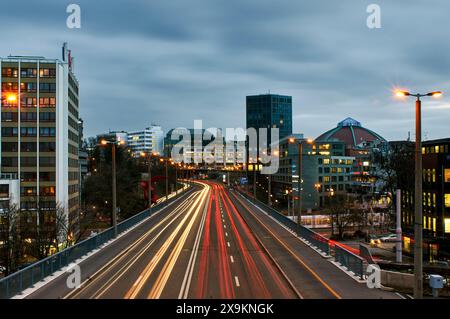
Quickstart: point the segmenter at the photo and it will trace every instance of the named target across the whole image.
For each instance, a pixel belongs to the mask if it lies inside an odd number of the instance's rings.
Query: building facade
[[[57,206],[66,212],[66,221],[72,235],[76,235],[78,228],[79,206],[79,130],[78,117],[79,101],[78,97],[79,89],[78,82],[72,71],[70,58],[65,47],[63,61],[48,59],[41,57],[9,57],[0,59],[1,81],[0,93],[1,99],[0,167],[2,177],[8,176],[19,183],[18,194],[11,194],[18,199],[17,204],[21,211],[29,213],[31,223],[36,224],[38,214],[41,222],[54,222]]]
[[[344,142],[344,155],[354,157],[355,161],[353,162],[351,187],[348,191],[352,193],[364,194],[367,193],[373,193],[377,191],[376,166],[373,160],[373,154],[381,149],[388,147],[388,143],[383,137],[371,130],[363,127],[361,123],[351,118],[347,118],[338,123],[336,127],[320,135],[315,141],[323,143],[340,142]]]
[[[270,130],[272,128],[279,128],[279,138],[281,139],[292,134],[292,97],[290,96],[277,95],[273,94],[268,94],[264,95],[246,96],[246,128],[253,128],[257,129],[264,128],[268,129],[268,142],[270,143],[271,139]]]
[[[303,134],[294,134],[280,140],[280,167],[277,173],[272,176],[274,193],[277,199],[281,202],[294,199],[294,204],[299,195],[299,188],[298,184],[299,176],[298,172],[299,162],[299,148],[298,143],[302,143],[302,153],[301,162],[302,170],[301,197],[303,198],[302,209],[308,211],[319,209],[325,206],[327,198],[337,193],[345,193],[351,186],[352,168],[354,164],[355,157],[345,155],[345,144],[339,141],[329,142],[317,142],[309,140],[303,138]]]
[[[430,260],[441,259],[450,259],[450,154],[449,150],[450,146],[450,138],[445,139],[431,140],[423,142],[422,149],[423,173],[423,202],[422,204],[423,220],[424,256]],[[402,192],[402,216],[404,248],[407,252],[413,252],[414,234],[414,191]]]
[[[164,133],[161,126],[151,125],[153,126],[148,127],[141,131],[128,132],[128,145],[131,149],[134,156],[139,156],[143,152],[154,152],[162,154],[164,150]]]

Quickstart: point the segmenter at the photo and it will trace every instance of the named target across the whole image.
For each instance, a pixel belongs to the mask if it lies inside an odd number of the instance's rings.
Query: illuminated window
[[[435,146],[435,153],[439,153],[439,149],[440,151],[439,147],[440,146]]]
[[[444,172],[444,181],[446,182],[450,182],[450,169],[445,169]]]
[[[330,159],[326,158],[328,159],[324,159],[323,162],[324,165],[329,165],[330,163]]]
[[[433,230],[432,228],[433,232],[436,232],[436,218],[433,218]]]
[[[445,201],[445,207],[450,207],[450,194],[446,194],[444,195]]]
[[[330,182],[330,176],[324,176],[324,177],[323,181],[326,182]]]
[[[444,221],[444,232],[446,233],[450,233],[450,218],[445,218]]]
[[[426,148],[424,147],[422,147],[422,154],[426,154],[425,153]]]

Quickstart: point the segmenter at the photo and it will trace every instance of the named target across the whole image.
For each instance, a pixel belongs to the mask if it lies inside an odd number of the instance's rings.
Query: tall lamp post
[[[396,91],[396,97],[405,97],[410,96],[416,98],[416,119],[415,128],[416,132],[415,155],[415,207],[414,230],[414,236],[415,240],[414,247],[414,298],[419,299],[423,298],[423,225],[422,202],[422,145],[421,136],[422,132],[421,127],[421,97],[438,97],[442,96],[442,92],[436,91],[425,94],[415,94],[405,91]]]
[[[142,151],[141,156],[145,157],[146,155],[148,159],[148,202],[149,212],[151,216],[152,210],[152,187],[151,183],[152,185],[151,179],[152,181],[152,155],[156,156],[159,154],[156,152],[149,152],[147,153],[143,152]]]
[[[289,143],[293,143],[297,142],[298,148],[298,163],[297,167],[298,175],[298,205],[297,224],[298,234],[300,234],[301,224],[302,205],[303,200],[302,195],[302,168],[303,162],[302,164],[303,154],[303,143],[301,142],[305,141],[310,144],[312,144],[314,140],[310,139],[305,140],[303,139],[289,138]],[[294,212],[294,208],[293,206],[293,210]]]
[[[122,140],[117,141],[113,141],[101,140],[101,145],[105,146],[106,145],[112,145],[112,222],[114,230],[114,237],[117,237],[117,192],[116,187],[117,189],[116,180],[116,149],[117,145],[123,145],[125,142]]]
[[[272,179],[271,177],[273,176],[270,174],[268,174],[268,205],[271,206],[272,206],[272,191],[271,187]],[[275,150],[272,154],[278,157],[279,155],[279,151]]]

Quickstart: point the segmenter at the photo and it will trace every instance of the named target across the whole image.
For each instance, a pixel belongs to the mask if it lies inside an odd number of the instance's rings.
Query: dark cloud
[[[0,11],[0,55],[41,55],[59,58],[61,42],[68,41],[76,58],[76,73],[81,85],[81,115],[85,120],[86,134],[91,135],[110,129],[136,130],[151,123],[159,123],[167,129],[178,126],[193,126],[193,119],[204,119],[204,126],[237,127],[245,125],[245,95],[270,92],[293,95],[294,100],[294,129],[315,137],[349,115],[389,139],[405,138],[414,128],[413,101],[399,102],[392,99],[390,90],[396,86],[425,91],[436,89],[448,91],[450,69],[448,33],[450,22],[446,15],[450,8],[448,0],[434,0],[423,2],[377,0],[307,1],[232,0],[72,1],[49,0],[31,1],[16,0],[8,3],[7,10]],[[449,101],[446,97],[439,102],[427,101],[424,105],[424,131],[429,139],[448,136]],[[82,27],[79,31],[66,29],[66,6],[70,3],[80,4],[82,11]],[[382,11],[382,29],[371,30],[366,27],[366,7],[371,3],[379,4]]]

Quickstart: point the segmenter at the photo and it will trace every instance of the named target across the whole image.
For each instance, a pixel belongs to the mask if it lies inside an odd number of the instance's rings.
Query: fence
[[[114,238],[114,228],[109,228],[98,234],[82,241],[57,253],[35,263],[4,278],[0,279],[0,299],[5,299],[10,298],[33,286],[33,285],[92,251]],[[150,216],[150,210],[147,209],[117,224],[117,230],[118,234],[122,233]],[[178,191],[178,196],[174,196],[165,201],[159,203],[152,208],[153,213],[157,210],[162,209],[188,190],[188,187],[185,186],[182,191]]]
[[[336,262],[345,267],[352,272],[357,275],[362,279],[364,279],[364,259],[359,256],[336,244],[335,243],[334,251],[334,255]]]
[[[359,256],[336,244],[334,246],[334,252],[331,252],[330,247],[330,241],[323,236],[306,227],[299,225],[291,219],[285,216],[271,207],[243,192],[239,192],[245,197],[268,213],[271,216],[281,223],[286,227],[295,232],[302,238],[307,241],[313,246],[314,246],[319,250],[329,256],[333,256],[338,263],[354,273],[363,280],[365,275],[364,270],[364,259]]]

